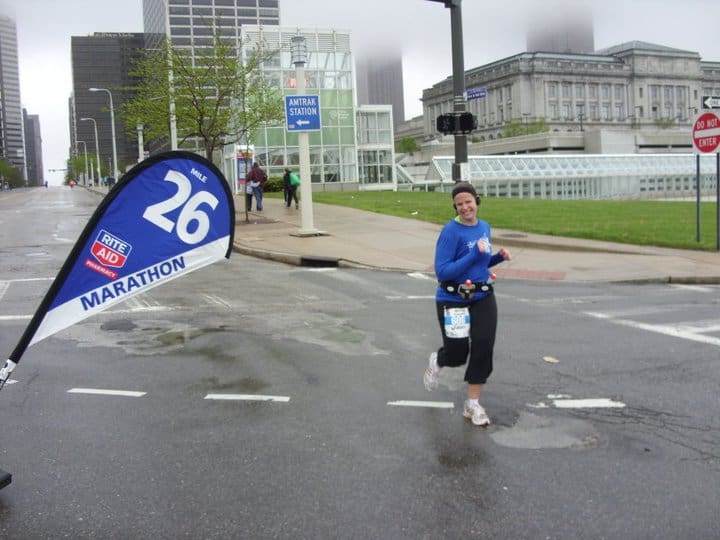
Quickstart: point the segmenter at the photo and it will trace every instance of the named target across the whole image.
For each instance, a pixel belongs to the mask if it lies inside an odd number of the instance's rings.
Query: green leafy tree
[[[397,151],[399,152],[412,154],[420,149],[416,139],[408,136],[409,137],[403,137],[397,144]]]
[[[160,49],[146,52],[135,64],[131,74],[138,82],[133,89],[136,97],[122,107],[121,112],[129,133],[141,122],[145,138],[150,141],[167,140],[173,112],[177,131],[178,146],[191,139],[199,140],[204,149],[206,158],[212,160],[215,150],[225,145],[250,140],[261,123],[281,121],[284,114],[283,94],[263,77],[262,68],[263,62],[272,59],[278,52],[262,48],[246,51],[244,62],[239,61],[235,38],[222,37],[216,30],[211,46],[195,49],[195,58],[185,49],[172,47],[169,41],[165,41]]]
[[[24,185],[24,181],[19,171],[10,163],[4,159],[0,159],[0,181],[3,183],[7,182],[10,186],[15,187],[21,187]]]
[[[543,118],[539,118],[531,123],[525,124],[518,120],[511,121],[504,126],[502,133],[502,138],[507,138],[531,134],[548,132],[549,128]]]

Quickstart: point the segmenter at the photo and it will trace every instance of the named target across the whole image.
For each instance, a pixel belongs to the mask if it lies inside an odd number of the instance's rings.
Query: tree
[[[397,151],[403,153],[407,153],[411,154],[414,152],[419,150],[419,146],[416,139],[408,136],[409,137],[403,137],[397,144]]]
[[[187,49],[172,47],[167,39],[159,50],[147,51],[136,63],[130,74],[139,82],[133,89],[136,97],[122,107],[121,113],[129,132],[139,123],[143,123],[143,132],[146,140],[162,140],[168,137],[171,118],[171,104],[173,104],[179,146],[188,139],[198,139],[203,146],[206,158],[212,161],[214,151],[225,145],[248,140],[262,123],[280,121],[285,113],[281,90],[272,86],[263,76],[262,63],[275,56],[278,52],[262,48],[245,51],[245,62],[238,59],[238,49],[234,38],[222,37],[216,29],[211,46],[195,49],[194,58]]]
[[[20,173],[13,165],[4,159],[0,158],[0,184],[4,184],[6,182],[13,187],[23,187],[24,182]]]
[[[512,121],[506,124],[503,129],[502,136],[503,138],[507,138],[531,134],[548,132],[549,128],[543,118],[541,118],[533,121],[532,123],[524,124],[517,120]]]

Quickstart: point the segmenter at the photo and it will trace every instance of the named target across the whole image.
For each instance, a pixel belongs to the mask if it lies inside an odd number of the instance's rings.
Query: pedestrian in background
[[[494,276],[488,268],[511,258],[509,251],[503,248],[493,255],[491,243],[491,231],[488,223],[479,219],[477,215],[480,199],[472,185],[467,182],[458,182],[452,192],[453,207],[458,215],[442,229],[436,244],[434,267],[439,284],[436,293],[436,310],[443,341],[442,347],[431,354],[423,379],[426,390],[434,390],[438,385],[438,377],[442,367],[459,367],[467,364],[464,379],[467,383],[467,398],[464,404],[463,415],[479,426],[488,426],[491,420],[479,402],[480,395],[493,369],[493,354],[497,323],[497,307],[493,289]]]
[[[295,208],[298,209],[299,207],[299,203],[297,193],[297,189],[300,184],[300,179],[298,174],[288,168],[286,169],[287,185],[287,191],[286,204],[287,208],[290,208],[292,200],[296,201],[295,202]]]
[[[287,207],[291,206],[290,205],[290,201],[289,196],[291,184],[290,179],[290,174],[291,170],[286,167],[284,170],[283,181],[284,201]]]
[[[256,202],[256,207],[257,211],[263,211],[263,193],[264,185],[267,180],[267,173],[260,167],[257,161],[253,165],[246,178],[246,185],[247,193],[246,202],[248,211],[252,210],[252,198],[254,195]]]

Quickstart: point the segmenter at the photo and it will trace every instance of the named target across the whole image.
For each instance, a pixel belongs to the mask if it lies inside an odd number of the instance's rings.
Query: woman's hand
[[[509,251],[505,248],[501,248],[498,252],[499,255],[502,256],[503,260],[511,260],[511,255]]]

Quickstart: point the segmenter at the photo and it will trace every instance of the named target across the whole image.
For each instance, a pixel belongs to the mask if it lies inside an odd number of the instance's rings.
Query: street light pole
[[[117,157],[116,140],[115,131],[114,110],[112,94],[110,90],[105,88],[97,88],[93,87],[88,89],[90,92],[94,92],[103,91],[108,93],[110,106],[111,126],[112,143],[113,157],[113,175],[117,182],[119,174],[117,164]]]
[[[88,165],[87,150],[87,146],[85,141],[76,140],[76,144],[83,144],[84,149],[85,171],[85,180],[84,185],[88,186],[87,185],[87,180],[89,175],[88,172]]]
[[[299,131],[298,136],[299,152],[301,203],[300,207],[301,213],[301,228],[297,235],[301,236],[316,236],[323,233],[315,229],[312,202],[312,184],[309,153],[309,135],[307,131]],[[308,55],[305,36],[297,35],[291,38],[291,62],[295,65],[296,88],[296,94],[302,96],[305,92],[305,77],[304,70]]]
[[[143,129],[144,127],[142,123],[138,122],[136,126],[138,137],[138,163],[144,160],[144,148]]]
[[[84,117],[79,120],[84,121],[89,121],[93,122],[95,138],[96,152],[96,160],[97,178],[99,184],[101,176],[100,167],[100,159],[98,138],[97,127],[95,118]]]

